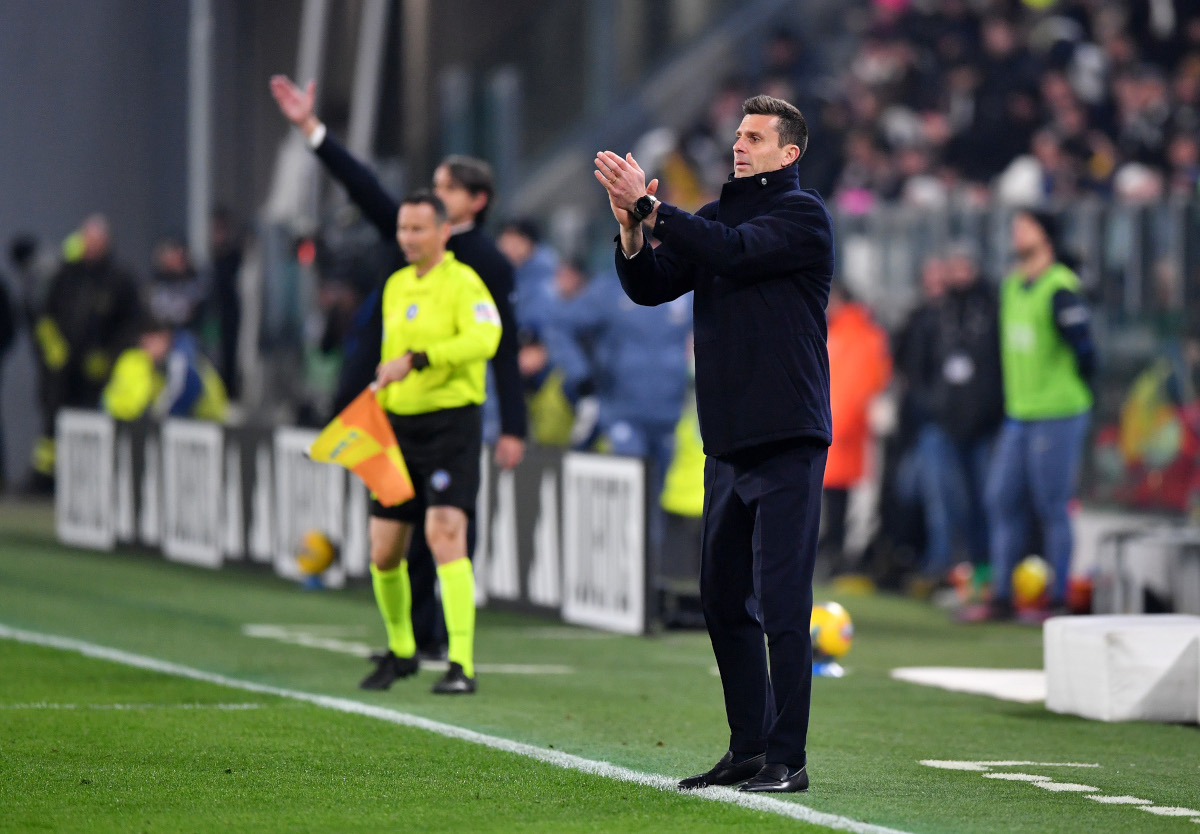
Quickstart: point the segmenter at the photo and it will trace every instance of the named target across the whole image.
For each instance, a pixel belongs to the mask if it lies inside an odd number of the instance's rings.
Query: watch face
[[[636,201],[635,206],[635,210],[637,214],[644,218],[653,212],[653,203],[649,197],[650,196],[643,196]]]

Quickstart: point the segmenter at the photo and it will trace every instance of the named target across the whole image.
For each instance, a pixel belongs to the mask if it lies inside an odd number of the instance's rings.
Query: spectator
[[[505,224],[497,241],[498,247],[513,265],[516,290],[516,315],[519,327],[518,365],[525,390],[531,438],[541,445],[569,446],[574,416],[573,408],[563,392],[563,374],[551,362],[545,339],[546,328],[558,303],[556,276],[560,268],[557,254],[549,247],[541,243],[539,230],[532,220],[518,219]],[[581,276],[579,286],[585,281]]]
[[[822,546],[829,558],[839,563],[833,570],[843,572],[851,567],[845,553],[846,523],[849,493],[862,479],[866,471],[869,440],[868,408],[876,396],[883,391],[891,378],[892,363],[885,333],[874,321],[866,306],[856,300],[843,285],[836,283],[831,288],[827,311],[831,406],[833,434],[824,476],[825,525]]]
[[[519,338],[523,345],[540,337],[548,308],[553,304],[555,271],[558,263],[557,254],[548,246],[542,243],[540,231],[534,220],[523,218],[509,220],[503,225],[496,245],[513,266],[516,297],[515,312],[520,331]]]
[[[1003,383],[1001,375],[998,324],[998,301],[992,288],[980,278],[975,246],[961,241],[950,248],[945,261],[945,287],[933,320],[934,330],[929,348],[936,375],[932,379],[927,406],[931,418],[922,428],[919,441],[925,512],[927,544],[924,572],[929,579],[942,580],[950,566],[956,544],[963,543],[973,563],[979,566],[988,562],[988,545],[984,493],[993,440],[1003,416]]]
[[[151,281],[148,290],[148,308],[150,315],[176,329],[184,328],[195,332],[198,328],[200,316],[206,302],[207,288],[204,281],[193,265],[185,243],[179,236],[170,235],[163,238],[155,246]]]
[[[0,272],[0,386],[2,386],[4,360],[15,339],[18,328],[17,306],[13,302],[13,296],[10,291],[7,277]],[[0,414],[0,494],[4,491],[6,485],[5,468],[5,452],[3,420]]]
[[[151,319],[143,325],[138,346],[125,349],[119,356],[110,379],[103,391],[102,400],[105,410],[118,420],[130,421],[146,416],[167,417],[186,417],[201,420],[223,421],[227,417],[228,401],[224,386],[217,371],[203,354],[194,335],[165,321]]]
[[[552,362],[564,372],[564,391],[573,402],[592,394],[596,399],[597,413],[596,432],[604,437],[608,449],[616,454],[635,456],[655,462],[656,483],[660,483],[671,459],[675,427],[679,418],[688,381],[687,339],[691,329],[690,302],[683,298],[654,307],[637,306],[625,296],[613,273],[599,275],[580,289],[577,283],[583,274],[578,264],[559,271],[564,300],[548,327],[546,340]],[[576,440],[585,443],[589,440],[581,430]]]
[[[33,453],[34,487],[42,491],[53,485],[55,414],[63,407],[96,408],[117,355],[136,340],[141,307],[135,278],[112,258],[110,226],[104,215],[95,214],[85,220],[72,247],[73,258],[66,261],[53,278],[35,328],[35,339],[47,371],[42,430]]]
[[[237,358],[241,319],[240,274],[243,255],[243,241],[231,211],[223,207],[216,207],[210,215],[210,280],[211,292],[209,297],[210,315],[215,320],[217,331],[216,347],[217,367],[230,397],[237,400],[240,392]]]

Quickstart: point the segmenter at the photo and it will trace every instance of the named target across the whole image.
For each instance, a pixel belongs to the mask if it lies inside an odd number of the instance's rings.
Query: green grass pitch
[[[355,647],[380,645],[383,632],[368,589],[313,593],[253,569],[198,571],[137,553],[99,554],[62,547],[49,537],[47,508],[0,505],[0,626],[44,641],[79,641],[149,660],[149,669],[51,646],[0,638],[0,831],[508,831],[585,832],[808,831],[876,826],[911,832],[1063,832],[1200,831],[1190,816],[1161,816],[1023,782],[923,766],[921,760],[1000,760],[1094,764],[1089,768],[995,767],[996,773],[1028,772],[1151,801],[1161,808],[1200,808],[1200,729],[1192,726],[1099,723],[1047,713],[1044,708],[920,687],[890,679],[892,667],[923,665],[1035,668],[1041,665],[1040,631],[1021,625],[954,627],[936,609],[895,597],[844,597],[857,631],[845,678],[816,680],[808,757],[813,787],[807,795],[775,798],[758,810],[654,787],[711,765],[727,741],[719,684],[705,634],[680,631],[640,639],[601,634],[492,610],[480,612],[477,651],[481,690],[473,697],[438,698],[427,691],[437,672],[425,671],[383,693],[362,693],[355,686],[369,668]],[[567,755],[647,776],[650,786],[561,766],[527,754]],[[424,720],[512,743],[514,753],[408,725]],[[186,667],[207,680],[178,676],[168,664]],[[519,673],[487,669],[500,664],[528,667]]]

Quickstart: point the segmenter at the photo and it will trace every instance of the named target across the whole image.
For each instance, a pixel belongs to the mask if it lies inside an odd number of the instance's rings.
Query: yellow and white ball
[[[854,629],[850,616],[844,607],[835,602],[830,601],[814,604],[810,624],[810,632],[815,660],[819,661],[843,657],[850,649],[853,641]]]
[[[295,558],[297,566],[302,574],[309,576],[319,575],[329,568],[336,556],[335,548],[329,538],[321,530],[313,529],[304,533],[298,545]]]

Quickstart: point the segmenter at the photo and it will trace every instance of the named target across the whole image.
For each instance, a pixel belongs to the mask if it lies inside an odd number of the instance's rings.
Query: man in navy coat
[[[734,172],[716,201],[691,214],[656,199],[657,179],[648,183],[635,158],[606,151],[597,154],[595,176],[606,190],[620,229],[615,261],[624,290],[635,303],[656,306],[693,291],[697,407],[706,456],[701,582],[702,606],[721,677],[730,732],[729,750],[710,771],[680,781],[681,790],[742,783],[740,791],[789,792],[807,790],[806,741],[811,698],[812,654],[809,630],[822,483],[831,430],[825,308],[834,267],[832,221],[817,193],[799,187],[795,164],[807,147],[808,131],[801,111],[785,101],[762,95],[747,99],[734,146]],[[662,244],[656,249],[646,244],[643,223]]]

